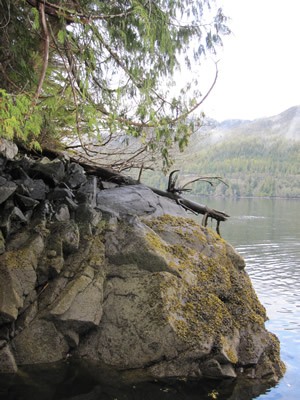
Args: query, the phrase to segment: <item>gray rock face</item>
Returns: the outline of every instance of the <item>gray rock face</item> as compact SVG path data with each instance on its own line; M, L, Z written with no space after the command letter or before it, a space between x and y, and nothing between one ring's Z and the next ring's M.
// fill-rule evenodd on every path
M120 369L135 369L153 377L185 377L221 379L247 377L278 380L283 374L284 367L280 360L278 339L264 328L265 310L258 300L245 269L245 262L237 252L214 232L187 218L186 212L175 202L157 195L144 185L116 186L98 184L96 177L86 177L81 167L64 167L61 160L55 161L43 160L34 170L31 163L23 163L24 171L17 176L14 190L3 202L0 217L1 222L11 218L10 225L2 223L0 234L0 373L14 373L20 365L56 362L70 356L101 363ZM31 197L27 185L34 180L33 170L46 180L53 179L42 198ZM6 172L6 180L0 180L4 185L17 174L17 166ZM6 212L15 209L14 215Z
M15 337L12 343L13 351L17 365L31 364L55 362L64 358L69 348L63 335L56 329L54 323L40 319L33 322Z
M116 188L99 191L97 195L97 207L102 211L114 216L122 217L127 216L143 216L148 215L157 216L166 214L185 217L186 213L184 209L171 200L157 195L144 185L131 185L129 186L124 186Z

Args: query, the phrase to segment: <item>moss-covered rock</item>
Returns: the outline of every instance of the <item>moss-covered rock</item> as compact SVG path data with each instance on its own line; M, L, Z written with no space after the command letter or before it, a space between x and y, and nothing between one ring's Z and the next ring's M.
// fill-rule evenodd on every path
M12 342L12 347L17 365L23 365L54 362L63 359L66 355L69 348L65 339L61 333L55 327L54 323L40 319L36 319L32 323L16 336Z
M176 203L158 196L143 185L124 186L102 190L96 187L96 177L88 180L91 191L84 195L86 188L74 177L73 189L54 186L63 180L66 169L61 162L51 163L47 160L32 171L50 182L48 198L26 203L33 209L25 210L27 226L22 224L13 230L8 230L4 237L0 232L0 339L1 343L0 360L4 366L0 372L14 372L19 365L46 363L62 360L70 355L106 364L121 369L134 369L155 377L213 378L217 379L248 377L278 381L284 371L280 356L278 339L265 329L266 312L256 296L245 268L245 262L235 249L214 232L187 218L184 210ZM16 190L29 198L21 185ZM13 193L9 199L11 207L16 200Z

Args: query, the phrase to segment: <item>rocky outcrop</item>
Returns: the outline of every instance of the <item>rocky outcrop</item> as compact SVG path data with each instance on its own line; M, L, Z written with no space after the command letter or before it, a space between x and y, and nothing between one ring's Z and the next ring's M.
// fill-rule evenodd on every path
M45 158L35 161L23 156L10 161L2 151L2 172L0 187L0 373L12 373L23 365L55 362L70 357L103 363L121 370L134 369L152 377L237 378L259 378L277 380L283 375L284 367L280 359L278 339L265 329L266 314L253 289L242 258L232 247L212 231L187 218L186 212L173 201L159 196L143 185L120 186L109 182L101 182L99 177L86 175L82 167L65 159L49 160Z

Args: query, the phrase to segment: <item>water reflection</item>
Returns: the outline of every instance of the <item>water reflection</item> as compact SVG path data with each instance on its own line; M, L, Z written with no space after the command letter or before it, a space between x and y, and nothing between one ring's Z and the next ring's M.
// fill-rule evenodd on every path
M288 368L285 376L275 388L269 390L258 398L272 400L278 399L291 400L300 399L300 389L299 385L300 373L300 227L298 220L300 213L300 200L287 199L229 199L205 198L196 199L201 203L206 202L210 207L226 211L232 217L225 223L221 224L221 233L224 238L237 248L246 261L246 267L256 292L260 300L266 308L270 320L267 324L267 329L276 334L281 342L281 355Z
M42 366L28 367L21 370L19 375L6 379L0 378L0 386L2 390L0 394L1 400L93 400L200 400L217 398L219 400L250 400L263 393L267 393L269 386L256 383L250 381L236 382L232 380L218 381L187 381L180 379L171 380L151 381L138 380L134 373L125 375L104 367L100 368L95 365L74 362L53 364L52 368L43 369Z

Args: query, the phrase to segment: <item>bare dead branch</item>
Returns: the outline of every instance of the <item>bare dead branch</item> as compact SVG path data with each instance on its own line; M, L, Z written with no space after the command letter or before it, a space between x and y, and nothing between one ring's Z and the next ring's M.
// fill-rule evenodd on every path
M180 189L182 190L187 186L195 182L200 181L204 181L208 183L212 186L213 186L213 182L210 181L213 180L217 180L221 182L227 186L227 187L229 186L221 177L213 176L209 176L205 177L199 177L185 183Z
M173 171L169 174L169 177L167 191L170 192L174 192L175 187L177 179L177 177L176 175L174 179L173 176L176 172L179 172L179 170L175 170Z
M143 169L144 166L142 165L139 172L138 179L138 183L141 183L141 180Z

